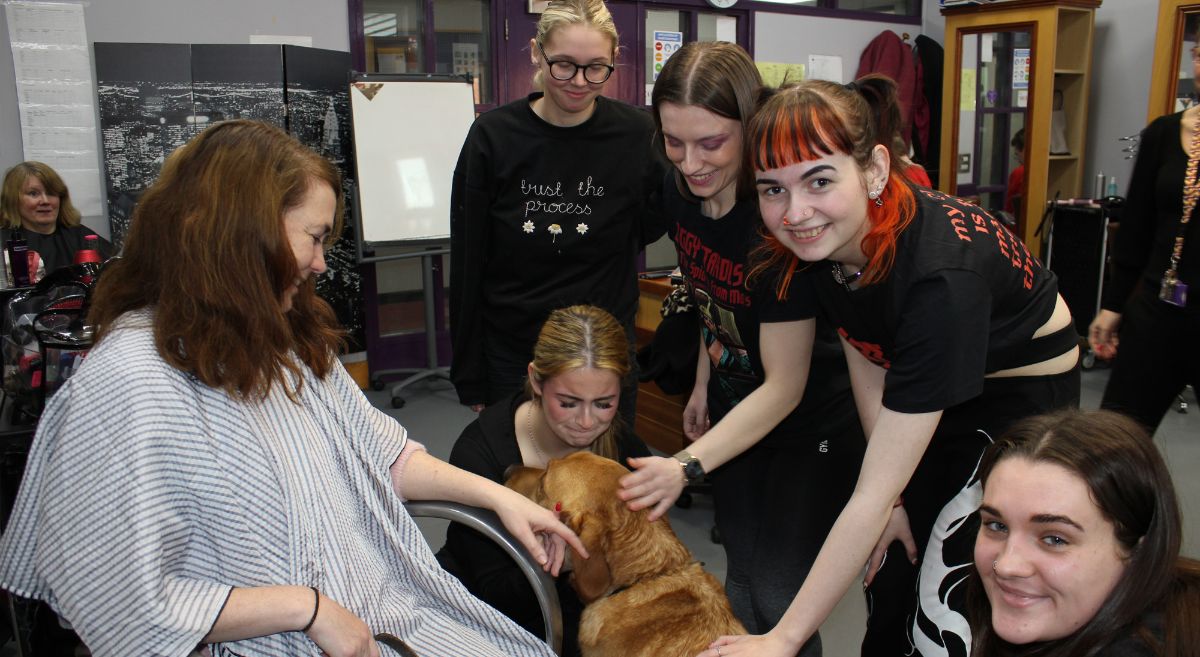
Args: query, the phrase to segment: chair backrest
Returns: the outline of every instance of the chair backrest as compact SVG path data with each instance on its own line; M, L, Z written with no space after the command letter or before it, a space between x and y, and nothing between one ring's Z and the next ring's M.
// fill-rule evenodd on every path
M560 603L554 579L537 564L522 545L515 540L504 527L496 514L491 511L452 502L450 501L408 501L405 506L410 515L416 517L433 517L456 522L475 530L493 541L512 557L528 580L533 589L541 609L545 630L545 641L558 656L562 654L563 627Z

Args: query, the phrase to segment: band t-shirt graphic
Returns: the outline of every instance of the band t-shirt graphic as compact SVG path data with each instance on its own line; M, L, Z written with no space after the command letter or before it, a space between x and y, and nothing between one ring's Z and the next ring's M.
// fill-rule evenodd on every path
M673 175L668 175L664 183L663 197L669 235L676 245L679 267L697 307L701 320L700 332L712 367L708 392L709 420L715 424L734 406L762 384L764 377L759 340L760 324L804 319L804 307L776 298L776 275L765 273L747 286L752 264L750 254L761 241L760 226L756 203L752 200L739 202L724 216L714 220L700 214L700 204L684 199L676 187ZM829 385L813 386L805 393L805 403L780 424L763 442L771 442L777 437L798 434L788 428L804 422L803 411L821 408L827 398L844 391L846 384L844 359L835 340L824 340L815 345L810 378Z

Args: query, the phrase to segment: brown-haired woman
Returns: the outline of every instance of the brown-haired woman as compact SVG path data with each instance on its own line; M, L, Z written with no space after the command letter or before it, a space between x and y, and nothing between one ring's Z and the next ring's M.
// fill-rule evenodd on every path
M751 286L746 275L763 240L751 169L744 162L744 134L764 84L749 53L729 42L692 42L675 52L661 71L652 93L652 108L664 152L675 168L663 185L663 206L688 294L701 318L690 347L698 350L696 380L683 412L683 430L691 444L673 457L651 457L630 461L637 472L622 478L620 495L635 510L650 506L650 520L665 514L682 492L686 481L706 477L712 486L716 525L726 556L725 590L735 613L749 633L767 632L778 622L808 574L825 536L851 493L865 446L850 390L849 376L837 337L830 326L815 327L777 298L769 282ZM814 635L797 654L809 657L821 655L820 638ZM808 393L798 405L806 382L793 373L810 362Z
M545 468L549 459L562 458L579 451L588 451L625 464L627 458L649 456L649 450L624 424L618 413L622 382L631 373L631 358L624 327L609 313L595 306L580 305L554 310L542 327L527 372L526 386L485 409L462 431L451 452L449 463L497 482L503 482L510 466ZM445 547L438 554L439 561L462 580L473 593L532 632L540 633L543 621L540 608L524 574L493 542L461 524L450 524ZM558 579L558 592L563 614L563 655L578 655L577 631L583 604L566 578Z
M112 245L82 224L80 212L72 204L68 188L57 172L51 167L41 162L25 161L12 167L6 172L0 197L0 247L5 246L12 237L19 235L27 241L30 260L29 271L33 282L60 267L72 264L76 252L84 248L86 239L91 236L102 259L112 256Z
M315 295L313 278L326 270L322 249L338 232L342 208L340 180L332 166L277 128L251 121L233 121L210 127L172 155L135 210L124 256L100 280L91 315L99 340L78 372L52 399L42 418L18 501L0 549L0 585L20 595L45 600L77 630L94 655L185 654L203 642L217 655L379 655L375 633L396 634L423 655L550 655L547 647L474 598L438 565L402 504L404 499L447 499L493 509L539 561L556 572L567 542L576 547L578 540L552 516L514 492L432 458L393 419L371 407L335 358L341 335L331 309Z
M1182 657L1200 654L1200 562L1180 556L1182 532L1179 508L1169 471L1146 431L1133 419L1108 411L1067 411L1033 417L1016 424L986 452L980 467L983 499L968 598L973 640L972 655L979 657L1022 656Z

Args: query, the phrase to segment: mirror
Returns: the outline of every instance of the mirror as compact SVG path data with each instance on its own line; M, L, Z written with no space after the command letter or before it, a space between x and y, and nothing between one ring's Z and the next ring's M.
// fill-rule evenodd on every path
M1200 42L1200 0L1160 0L1153 63L1151 75L1149 105L1147 117L1148 122L1162 115L1180 111L1197 102L1197 86L1194 81L1194 67L1192 51Z
M1171 79L1175 82L1175 88L1172 96L1175 100L1174 111L1182 111L1196 102L1195 67L1197 52L1197 33L1200 28L1200 13L1184 13L1183 18L1183 27L1179 49L1179 60L1177 66L1177 75Z
M1024 133L1029 102L1032 39L1030 30L1010 30L961 34L961 43L959 112L956 145L956 194L970 199L999 218L1003 210L1014 227L1020 221L1026 188L1024 172L1025 146Z

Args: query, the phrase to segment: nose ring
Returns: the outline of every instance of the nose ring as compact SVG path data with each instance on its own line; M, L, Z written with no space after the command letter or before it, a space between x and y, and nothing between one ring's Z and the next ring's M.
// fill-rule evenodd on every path
M783 225L788 226L793 225L789 222L788 217L784 216L782 220ZM718 655L720 654L718 651ZM719 647L718 650L719 652Z
M997 560L992 561L992 569L995 574L997 571Z

